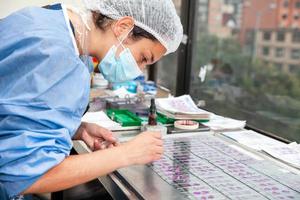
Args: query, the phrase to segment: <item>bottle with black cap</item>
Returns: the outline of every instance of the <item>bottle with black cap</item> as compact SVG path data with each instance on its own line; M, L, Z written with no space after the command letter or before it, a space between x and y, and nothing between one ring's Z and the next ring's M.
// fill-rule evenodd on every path
M148 125L152 126L156 126L157 124L157 112L155 103L155 99L153 99L155 98L151 99L151 105L149 111Z
M142 127L142 131L146 131L157 132L161 133L162 135L166 135L167 133L167 128L164 126L157 123L157 111L155 101L155 99L151 99L151 104L149 109L149 113L148 124L146 124L143 126Z

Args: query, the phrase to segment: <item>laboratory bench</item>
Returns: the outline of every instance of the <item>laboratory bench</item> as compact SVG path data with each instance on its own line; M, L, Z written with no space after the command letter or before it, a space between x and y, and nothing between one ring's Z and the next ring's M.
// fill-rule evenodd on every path
M167 136L164 138L165 152L162 159L151 164L142 166L133 166L117 170L109 175L98 178L99 183L101 183L113 199L140 199L155 200L162 199L166 200L183 199L293 199L300 199L300 171L266 155L246 148L238 143L218 133L210 132L203 132L199 133L186 133ZM79 154L89 153L90 151L83 142L77 141L73 143L75 151ZM135 135L131 134L119 134L120 141L126 141Z
M256 200L261 199L300 199L300 170L276 159L262 152L256 151L241 144L236 141L224 136L222 132L206 131L207 132L183 133L164 136L164 145L165 151L161 160L155 162L147 165L133 166L119 169L112 173L102 177L99 177L96 181L108 192L112 199L134 199L157 200L161 199L165 200L208 199L241 199L245 200L250 199ZM115 132L120 142L125 142L137 135L139 131ZM91 153L90 149L81 141L74 141L74 152L78 154ZM62 199L61 193L56 193L54 199ZM165 92L163 96L168 96Z

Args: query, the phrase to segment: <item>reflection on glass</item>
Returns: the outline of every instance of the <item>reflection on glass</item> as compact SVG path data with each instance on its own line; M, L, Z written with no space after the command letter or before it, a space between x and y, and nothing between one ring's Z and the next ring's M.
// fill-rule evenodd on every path
M276 134L287 139L300 141L300 21L297 17L297 0L286 1L282 0L198 0L198 12L196 21L197 35L197 43L193 48L193 60L191 86L191 93L195 99L206 100L206 106L208 110L223 115L241 119L246 119L250 125ZM207 76L204 82L200 81L199 74L200 70L205 65L207 70Z
M160 62L157 63L157 78L158 76L157 83L160 85L165 87L166 88L170 89L171 93L174 94L175 94L176 90L177 70L178 54L177 52L164 57ZM173 0L174 3L178 14L180 17L181 1L183 0Z

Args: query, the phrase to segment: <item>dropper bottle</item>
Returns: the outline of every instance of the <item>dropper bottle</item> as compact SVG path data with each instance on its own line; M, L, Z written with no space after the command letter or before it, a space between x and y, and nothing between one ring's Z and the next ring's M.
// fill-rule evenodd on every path
M155 103L155 99L153 99L155 98L151 99L151 105L149 111L148 125L152 126L156 126L157 124L157 111Z

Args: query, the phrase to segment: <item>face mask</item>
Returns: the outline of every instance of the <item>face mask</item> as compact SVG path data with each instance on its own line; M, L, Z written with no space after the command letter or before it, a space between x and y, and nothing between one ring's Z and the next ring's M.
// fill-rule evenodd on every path
M118 46L113 45L99 65L99 69L103 75L105 79L112 83L119 82L123 82L133 80L142 74L142 72L139 67L131 52L129 48L125 48L122 44L124 40L127 36L121 41L118 42L120 42ZM120 45L125 49L121 52L118 58L116 54L117 50Z

